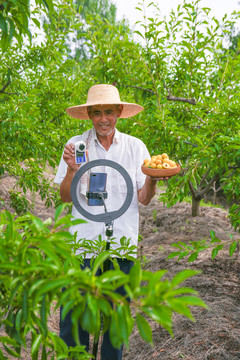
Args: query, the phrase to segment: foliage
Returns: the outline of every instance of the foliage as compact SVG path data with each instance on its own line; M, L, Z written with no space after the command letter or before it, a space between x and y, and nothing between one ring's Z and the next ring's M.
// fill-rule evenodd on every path
M105 0L100 2L97 0L87 0L89 1L81 0L76 0L74 3L75 6L73 8L70 4L67 6L71 6L71 10L74 15L79 19L81 23L81 27L78 27L74 33L69 38L67 42L69 54L73 57L79 61L83 62L83 59L87 59L91 56L86 45L86 41L87 35L91 33L91 28L89 25L89 19L96 16L96 15L102 19L107 21L112 24L116 24L116 6L108 0ZM72 45L74 42L74 48Z
M77 98L84 87L84 94L86 84L76 82L76 78L85 79L81 66L74 61L67 58L67 50L65 44L65 38L75 23L65 8L59 8L57 19L53 13L51 24L44 24L45 38L41 44L26 45L21 49L18 44L14 44L1 54L0 68L2 87L0 91L0 99L2 112L1 121L1 129L3 149L0 167L0 177L6 173L16 178L16 187L23 190L23 198L27 190L39 193L42 199L46 200L46 206L59 203L59 198L53 188L52 182L42 175L48 164L53 167L58 164L64 144L79 126L77 122L67 117L65 110L71 102L72 96L76 90ZM12 207L18 212L20 208L17 204L16 197L10 197ZM83 129L90 124L84 124ZM31 207L26 204L26 210ZM69 24L70 28L65 25Z
M88 73L91 64L83 60L73 59L69 53L73 49L76 53L78 44L73 42L74 36L82 36L81 44L86 44L85 32L91 34L91 28L87 22L88 17L92 21L94 9L99 6L98 2L92 1L90 6L84 7L82 2L59 1L52 6L51 1L47 1L49 10L42 26L41 21L41 2L36 2L36 6L32 6L32 12L24 14L30 22L35 19L34 23L39 29L41 36L33 33L32 43L23 42L24 38L24 32L19 32L19 42L12 41L4 51L0 52L0 63L1 83L0 87L1 119L1 130L3 146L0 167L0 177L8 175L16 178L16 185L13 193L9 195L9 203L19 214L31 209L33 204L29 203L25 196L27 190L40 194L41 198L45 200L47 206L59 204L59 197L53 187L52 181L43 176L43 172L49 164L53 169L59 162L64 145L71 136L88 129L92 125L87 121L81 122L68 116L65 111L67 107L86 100L87 89L98 79ZM115 19L115 7L106 0L102 4L103 19ZM12 7L8 7L10 13L4 12L5 16L10 16L11 11L15 11ZM67 41L69 37L73 40L70 45ZM30 17L31 13L36 18ZM16 5L22 3L17 1Z
M234 241L232 234L228 236L230 238L228 242L221 240L215 236L215 232L211 230L210 233L211 240L206 239L198 240L200 241L190 240L188 244L181 241L179 241L170 245L179 250L173 251L168 255L167 259L171 259L176 257L180 260L186 257L190 263L194 261L198 258L199 253L205 251L209 249L211 250L211 254L212 260L218 255L219 251L223 250L224 248L228 247L230 257L231 255L232 257L235 251L239 251L240 239Z
M237 231L240 232L240 205L235 205L237 204L233 205L232 205L229 211L229 215L228 216L230 219L232 225L235 230L239 230Z
M27 35L31 43L32 38L32 34L30 30L29 22L30 18L34 24L39 28L40 27L40 23L37 17L34 15L39 12L42 7L46 13L53 11L53 0L36 0L37 9L31 12L31 6L30 0L2 0L0 6L0 30L1 28L0 37L0 46L3 52L7 50L10 45L13 38L17 40L19 45L22 46L23 40L24 35Z
M141 103L145 108L145 112L139 115L133 123L131 119L119 122L119 129L141 138L146 143L151 153L159 153L166 152L181 164L183 169L181 175L170 180L166 194L161 195L161 200L170 205L183 200L184 196L192 193L193 207L193 215L197 214L200 200L212 189L213 184L218 183L231 199L238 197L239 181L240 127L238 119L239 107L239 89L237 85L240 79L238 48L225 48L224 43L231 34L234 25L239 18L239 13L234 12L230 18L224 17L221 24L216 18L210 17L210 8L200 8L200 0L185 2L170 13L170 19L162 18L158 14L153 18L144 18L135 32L141 39L141 43L135 43L129 34L98 19L94 20L95 31L89 40L91 50L94 55L94 74L101 74L102 81L117 84L124 100ZM100 35L103 28L105 33L105 39ZM138 9L143 10L145 2ZM149 6L155 6L152 2Z
M23 216L15 218L7 211L1 213L0 240L0 327L5 329L6 336L1 336L0 340L6 352L15 357L20 357L21 348L26 346L26 337L31 337L31 357L36 360L41 349L42 359L56 359L67 357L68 350L62 340L48 328L48 320L50 313L55 312L62 306L63 310L63 318L72 308L73 334L79 349L70 349L70 358L77 355L79 359L87 357L78 340L78 323L80 322L83 328L92 334L98 336L101 325L101 316L103 323L103 332L109 327L112 344L118 348L122 343L128 346L128 340L135 323L140 334L145 341L152 343L152 333L149 320L155 321L165 328L172 334L172 314L176 312L194 321L189 306L196 306L207 307L194 290L184 286L183 282L190 277L198 274L198 271L187 270L177 273L171 280L165 277L166 270L160 270L155 273L142 270L138 261L134 265L128 276L118 269L106 271L96 278L97 270L109 256L109 252L103 252L95 258L91 269L80 270L80 265L82 260L81 256L75 256L73 249L78 246L75 237L65 230L71 224L81 223L83 220L71 220L70 215L60 216L64 206L62 205L56 209L54 223L50 218L43 222L29 213ZM113 291L120 286L124 286L128 295L124 298ZM132 316L131 308L135 309L136 317ZM131 304L127 301L126 297L131 298ZM110 306L109 301L113 303L113 307ZM0 354L4 357L1 349Z
M118 250L110 249L109 248L109 253L111 257L114 257L127 258L134 261L137 254L137 246L133 245L130 245L130 240L132 239L127 239L124 235L120 240L120 246L118 246ZM88 240L84 239L80 241L82 242L76 246L82 245L80 246L84 249L82 249L82 254L83 258L88 252L92 253L95 257L99 255L103 252L105 251L107 243L106 240L102 239L101 235L99 235L97 240ZM110 240L112 245L116 245L115 238L111 238Z

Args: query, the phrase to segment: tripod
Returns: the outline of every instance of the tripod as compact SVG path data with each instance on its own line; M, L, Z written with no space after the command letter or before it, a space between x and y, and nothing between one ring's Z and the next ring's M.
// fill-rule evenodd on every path
M91 161L81 166L75 175L72 182L71 187L71 195L73 203L76 208L80 214L93 221L105 223L105 232L107 239L106 246L106 250L110 249L110 240L113 234L113 221L118 218L126 212L131 203L133 196L133 185L132 180L126 170L119 164L115 162L110 160L102 159ZM97 197L103 200L104 209L104 213L96 214L94 215L87 211L81 206L79 196L78 187L81 178L84 173L95 166L108 166L113 168L117 170L123 177L126 183L127 191L126 198L122 206L116 211L108 212L104 201L106 194L105 192L101 192L95 193L87 192L86 196L89 198L91 196L95 198ZM96 359L98 350L99 335L94 337L93 349L92 354L94 359ZM108 259L104 261L103 268L103 272L109 271L110 260Z

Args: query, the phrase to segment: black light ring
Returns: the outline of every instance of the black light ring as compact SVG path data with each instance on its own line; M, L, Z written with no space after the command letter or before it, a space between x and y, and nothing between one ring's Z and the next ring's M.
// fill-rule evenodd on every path
M118 218L127 211L131 203L133 196L133 185L132 180L127 171L119 164L111 160L101 159L97 159L99 160L94 160L87 163L81 166L75 175L72 181L71 188L71 195L72 201L75 207L78 211L80 213L85 217L90 220L97 222L102 222L109 223L114 220ZM122 206L118 210L110 212L98 214L92 214L85 210L80 204L78 200L77 193L77 189L80 179L84 173L90 169L96 166L106 166L111 167L117 170L123 177L126 183L127 189L127 193L126 198Z

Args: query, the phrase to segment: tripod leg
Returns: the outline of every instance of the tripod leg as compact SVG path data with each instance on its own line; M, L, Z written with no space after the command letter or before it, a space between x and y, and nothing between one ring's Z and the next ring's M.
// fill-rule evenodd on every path
M99 341L100 333L98 337L95 336L94 338L93 347L92 356L93 354L93 359L96 360L98 349L98 347ZM110 261L109 259L105 260L105 261L103 265L103 273L109 270L110 266ZM110 246L110 237L108 236L106 247L106 250L109 250Z

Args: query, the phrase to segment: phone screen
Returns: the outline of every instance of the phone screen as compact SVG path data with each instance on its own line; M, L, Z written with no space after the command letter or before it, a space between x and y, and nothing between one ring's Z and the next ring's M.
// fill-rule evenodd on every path
M91 173L90 176L89 188L89 192L102 192L106 191L106 184L107 174L105 173ZM101 199L97 199L89 198L88 201L88 205L91 206L100 206L104 205L103 200Z

